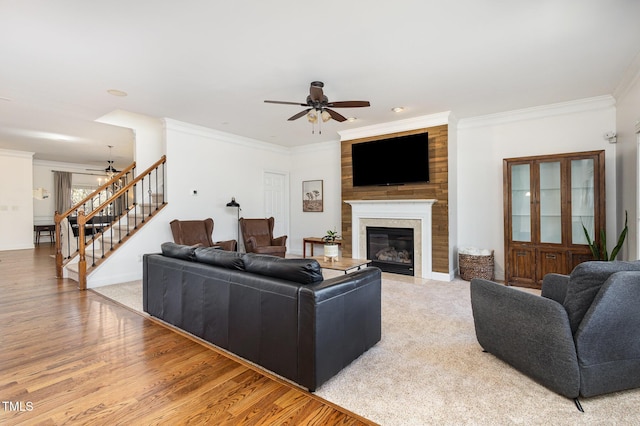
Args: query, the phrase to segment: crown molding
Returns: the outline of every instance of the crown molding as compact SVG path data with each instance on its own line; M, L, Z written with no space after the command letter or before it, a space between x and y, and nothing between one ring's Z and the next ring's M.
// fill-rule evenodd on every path
M600 96L559 103L503 112L480 116L461 119L458 122L458 129L462 129L505 124L525 120L536 119L565 114L575 113L614 107L616 103L615 98L610 95Z
M374 136L401 132L447 124L449 123L450 111L434 114L384 123L340 131L338 132L342 141L358 139Z
M340 149L340 140L332 140L330 141L320 142L316 143L308 144L300 146L295 146L290 148L291 152L296 154L323 151L334 149Z
M265 150L287 155L291 153L289 148L258 140L240 136L233 134L205 127L179 121L167 118L163 118L165 130L169 130L194 135L232 144L245 146L251 148Z
M60 162L48 160L41 160L37 159L33 161L34 166L39 166L56 168L61 169L61 168L68 169L76 169L86 171L87 168L92 168L101 167L94 164L71 163L65 162Z
M13 150L4 149L0 149L0 156L6 157L10 157L27 158L32 159L35 154L34 152L23 151Z

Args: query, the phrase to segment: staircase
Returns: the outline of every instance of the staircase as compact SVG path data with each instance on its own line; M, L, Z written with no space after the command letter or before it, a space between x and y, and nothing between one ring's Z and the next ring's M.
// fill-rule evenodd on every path
M65 213L55 215L56 233L56 275L60 278L65 277L78 281L80 290L87 289L87 277L96 267L104 262L166 205L164 194L165 170L166 158L164 155L160 160L136 177L134 163L115 176Z

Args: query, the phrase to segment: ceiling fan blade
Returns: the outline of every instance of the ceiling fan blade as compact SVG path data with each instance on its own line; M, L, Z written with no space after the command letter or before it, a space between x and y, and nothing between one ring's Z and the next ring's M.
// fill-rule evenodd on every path
M308 109L302 111L289 118L288 121L292 121L297 119L307 114L312 108L308 108Z
M330 109L326 108L324 110L328 112L333 119L339 122L343 122L347 120L345 117L338 113Z
M327 104L328 107L339 108L345 107L349 108L358 107L369 107L371 102L367 101L339 101L337 102L331 102Z
M304 106L308 106L308 105L303 103L297 102L280 101L266 100L263 102L267 103L282 104L289 105Z

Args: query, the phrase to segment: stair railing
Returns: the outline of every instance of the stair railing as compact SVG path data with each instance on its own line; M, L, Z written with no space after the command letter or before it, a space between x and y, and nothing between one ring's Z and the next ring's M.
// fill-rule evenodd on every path
M61 237L65 239L60 241L61 222L65 217L69 218L74 211L77 224L77 251L69 254L67 261L75 254L79 255L78 268L78 279L80 290L86 290L87 268L87 246L91 246L92 266L96 266L97 259L104 259L128 236L135 232L144 221L165 205L164 190L166 156L162 158L138 176L131 179L126 174L135 170L135 162L81 202L77 204L62 215L55 215L56 233L56 274L60 279L63 275L64 258L61 247L64 242L71 243L71 236L69 230ZM94 198L105 191L111 192L109 197L94 207ZM149 202L145 205L145 190ZM92 237L87 239L88 232Z
M65 263L67 262L78 253L79 241L79 229L77 219L80 211L90 211L94 210L95 206L102 204L105 200L109 198L109 193L114 194L117 182L126 182L131 180L135 173L136 162L134 162L100 186L94 191L62 214L56 211L54 216L55 226L56 270L56 276L61 278L63 274L62 269ZM62 228L62 221L66 218L65 229ZM65 245L65 254L61 253Z

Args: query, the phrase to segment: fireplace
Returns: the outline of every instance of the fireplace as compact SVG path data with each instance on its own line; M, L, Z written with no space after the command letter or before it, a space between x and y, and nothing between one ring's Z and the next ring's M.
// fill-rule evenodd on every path
M367 254L366 241L366 226L380 227L411 228L413 232L414 245L413 252L414 270L412 274L416 277L431 279L433 275L431 258L432 250L431 232L432 224L431 216L432 206L437 200L431 199L417 199L415 200L345 200L351 207L352 243L351 249L353 258L360 259L365 258Z
M372 260L372 266L379 267L382 271L400 274L414 276L414 235L412 228L376 227L366 226L366 236L367 258Z

